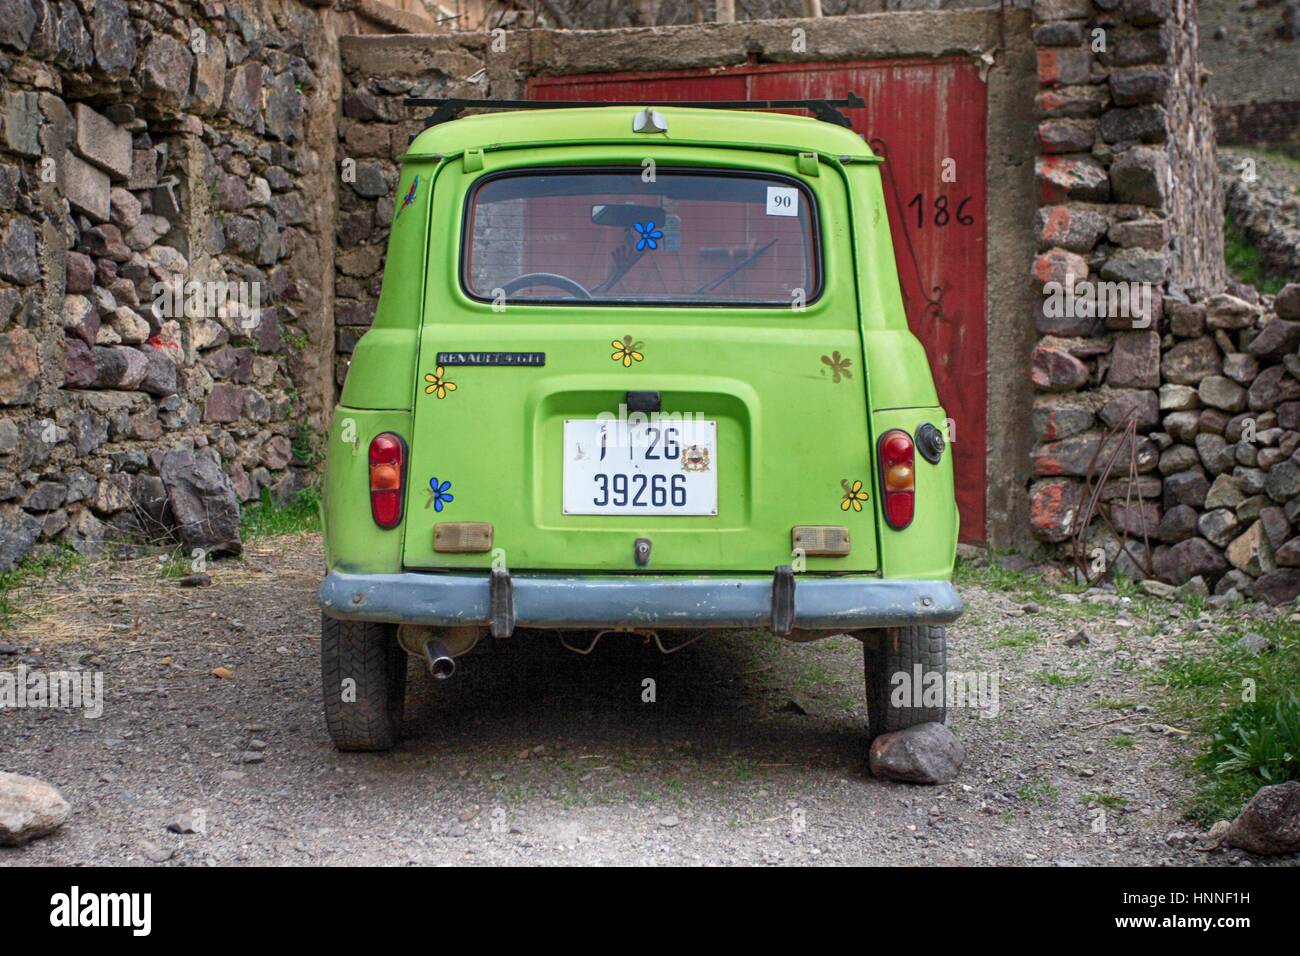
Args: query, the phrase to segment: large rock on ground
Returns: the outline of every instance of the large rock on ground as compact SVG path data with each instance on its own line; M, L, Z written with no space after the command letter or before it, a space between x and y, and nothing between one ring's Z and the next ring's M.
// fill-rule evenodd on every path
M0 845L15 846L52 833L65 822L70 812L69 805L56 788L32 777L0 771Z
M1261 788L1232 823L1225 838L1227 844L1259 855L1277 855L1300 851L1300 781L1290 781L1282 784Z
M945 725L933 721L899 731L881 735L874 740L870 749L869 763L872 774L879 779L928 784L947 783L956 778L964 758L964 747Z
M159 470L174 521L174 531L188 552L199 547L209 554L239 554L242 548L238 499L228 477L213 458L183 449L176 449L165 454Z

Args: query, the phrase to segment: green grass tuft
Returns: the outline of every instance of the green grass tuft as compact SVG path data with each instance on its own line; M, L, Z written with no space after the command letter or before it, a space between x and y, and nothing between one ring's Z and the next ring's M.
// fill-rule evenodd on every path
M1239 228L1226 221L1224 227L1225 263L1228 269L1237 280L1255 286L1262 292L1268 294L1276 294L1285 284L1285 279L1265 273L1262 263L1260 251Z
M1038 672L1035 676L1037 680L1045 686L1058 687L1078 686L1090 682L1093 677L1092 673L1086 671L1070 674L1052 671Z
M41 557L29 557L11 570L0 574L0 625L7 625L17 609L17 594L24 588L54 572L69 569L77 566L84 560L83 556L65 545L61 550Z
M1162 708L1193 733L1200 752L1190 766L1198 776L1196 793L1186 808L1189 817L1204 826L1233 817L1260 786L1300 778L1300 708L1295 691L1300 685L1300 630L1282 614L1272 619L1248 621L1224 633L1212 645L1172 658L1149 679L1167 689ZM1236 644L1246 628L1267 637L1274 649L1255 654Z
M1255 778L1262 786L1300 779L1300 701L1291 693L1273 701L1243 703L1220 716L1209 750L1202 755L1198 762L1201 767L1220 775L1242 774Z
M261 502L245 506L241 519L242 535L245 540L280 535L319 531L321 526L321 498L318 488L309 486L303 489L290 501L281 507L272 502L268 489L263 489Z

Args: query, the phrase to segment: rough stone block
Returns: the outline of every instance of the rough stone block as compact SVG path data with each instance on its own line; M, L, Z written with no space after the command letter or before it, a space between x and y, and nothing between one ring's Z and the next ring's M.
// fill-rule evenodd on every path
M1127 150L1117 156L1110 169L1110 183L1117 201L1144 205L1159 209L1164 207L1167 179L1168 161L1163 151L1148 146L1138 146Z
M132 167L130 177L127 184L127 188L134 191L153 188L158 185L157 170L157 153L153 148L132 150Z
M64 193L72 207L98 223L108 222L111 210L111 182L108 174L73 154L66 154L62 168Z
M115 181L127 181L132 173L132 138L129 132L83 103L75 103L73 108L76 130L72 148L78 155L108 173Z
M24 217L19 217L14 219L0 231L0 277L20 285L29 285L41 278L37 255L36 231L31 220Z
M1050 47L1038 49L1037 72L1039 85L1049 87L1077 85L1089 83L1093 59L1088 49L1063 49Z
M36 339L28 330L18 328L6 334L0 334L0 406L32 404L35 400L39 389L40 373Z
M42 120L38 95L28 92L5 92L4 98L3 122L0 126L3 131L3 141L6 148L25 157L36 158L41 155L39 132Z
M1163 101L1169 85L1168 74L1161 70L1146 68L1136 68L1125 70L1116 70L1110 74L1109 83L1112 97L1117 106L1135 106Z
M1114 387L1143 388L1157 389L1160 384L1160 338L1154 330L1117 333L1112 351L1112 360L1107 382Z
M1045 203L1059 202L1068 199L1101 202L1109 201L1111 186L1105 167L1090 156L1071 155L1067 156L1050 156L1037 158L1035 168L1041 201Z

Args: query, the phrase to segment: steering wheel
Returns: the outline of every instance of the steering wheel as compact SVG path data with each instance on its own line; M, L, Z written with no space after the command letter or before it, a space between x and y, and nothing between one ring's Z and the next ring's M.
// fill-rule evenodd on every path
M574 280L560 274L541 272L523 274L509 281L502 287L502 291L507 295L527 287L538 285L554 287L567 292L577 298L586 299L592 299L591 293L579 283Z

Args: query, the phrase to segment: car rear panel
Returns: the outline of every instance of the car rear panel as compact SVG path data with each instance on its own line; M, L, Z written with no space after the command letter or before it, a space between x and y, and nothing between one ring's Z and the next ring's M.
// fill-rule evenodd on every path
M636 571L635 542L650 540L649 570L661 572L765 572L792 562L791 533L793 526L847 526L851 548L844 557L807 557L807 571L866 572L878 569L872 449L848 221L842 213L819 217L825 292L805 308L510 304L502 311L470 298L461 288L459 242L466 190L478 177L525 161L518 151L486 154L485 168L466 173L460 161L447 164L434 184L424 326L420 334L404 536L404 565L413 569L508 567L552 571ZM564 420L618 415L630 392L658 392L662 412L716 422L717 515L583 515L563 512ZM753 151L696 149L680 154L694 163L796 176L796 158ZM436 523L491 523L493 552L447 553L433 550ZM820 175L802 180L824 209L847 209L844 184L835 170L824 165ZM583 161L640 162L626 146L583 149ZM530 358L491 358L504 364L457 364L467 358L481 363L483 353L530 353ZM632 342L639 359L619 359L613 343ZM547 162L563 161L566 150L549 150ZM660 150L661 162L672 161L671 150Z

